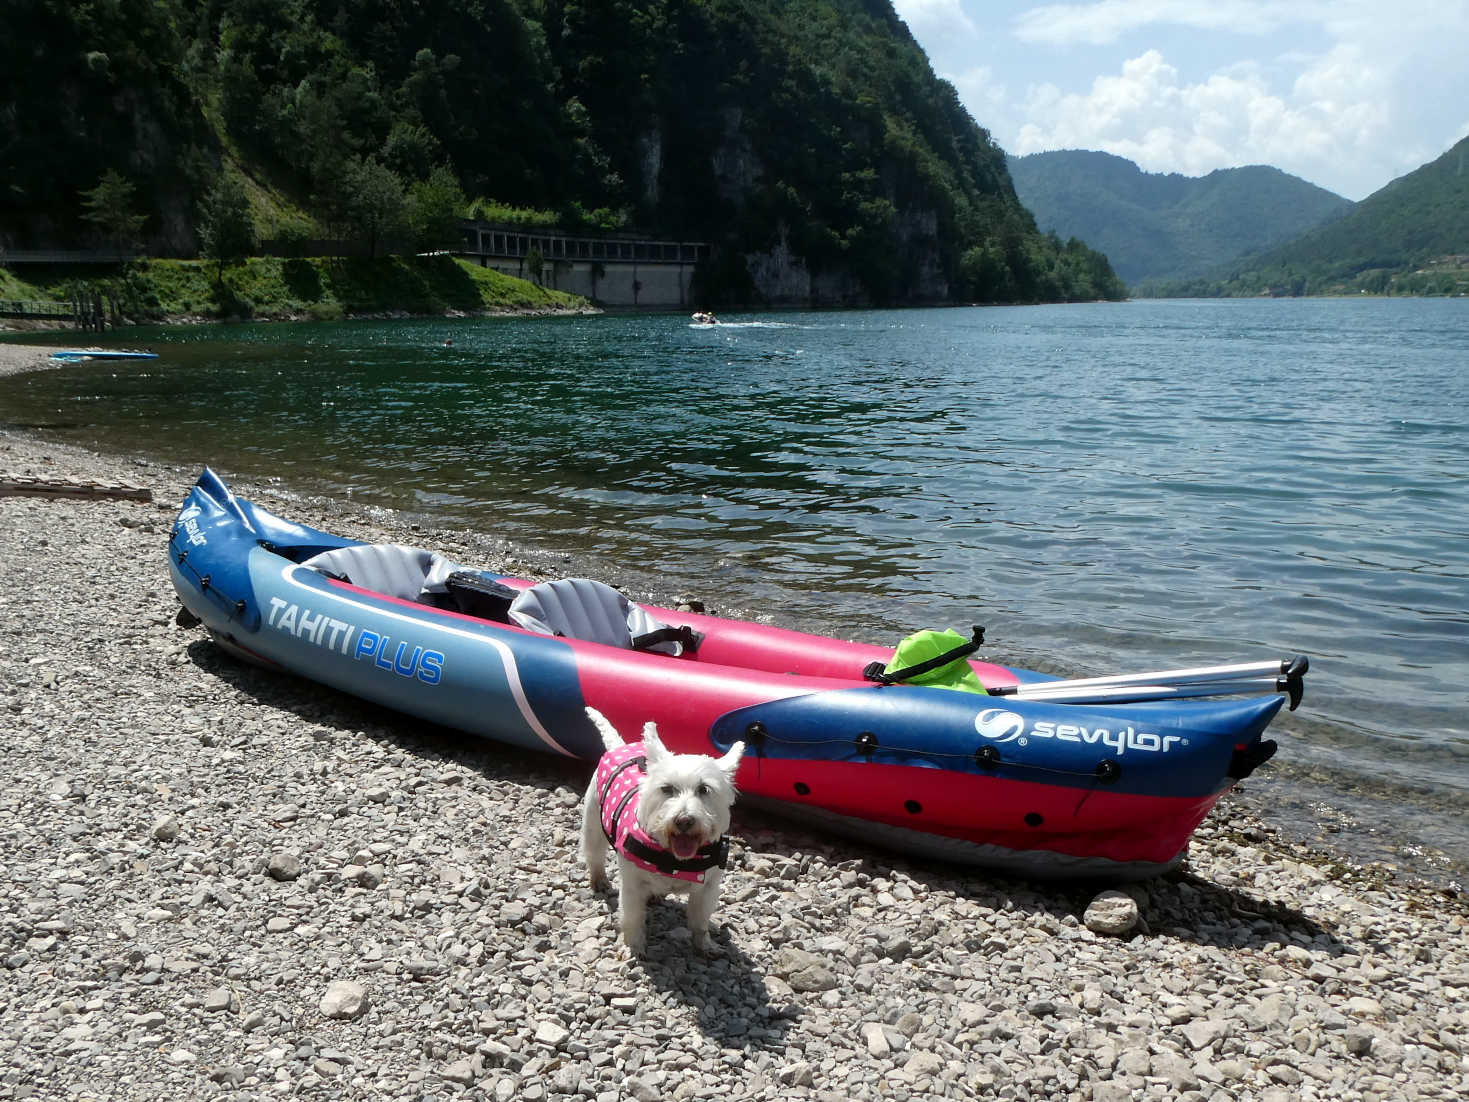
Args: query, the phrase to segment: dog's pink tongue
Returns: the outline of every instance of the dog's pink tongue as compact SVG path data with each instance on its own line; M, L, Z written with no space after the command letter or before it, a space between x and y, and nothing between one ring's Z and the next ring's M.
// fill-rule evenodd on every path
M698 853L699 845L697 837L690 835L683 835L675 834L672 839L672 846L675 856L682 860L694 857Z

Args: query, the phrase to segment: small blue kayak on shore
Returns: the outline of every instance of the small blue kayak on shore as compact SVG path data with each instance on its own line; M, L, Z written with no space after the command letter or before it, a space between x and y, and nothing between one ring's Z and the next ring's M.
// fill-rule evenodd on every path
M68 349L55 351L51 355L51 359L70 361L92 359L158 359L158 354L154 352L122 350Z

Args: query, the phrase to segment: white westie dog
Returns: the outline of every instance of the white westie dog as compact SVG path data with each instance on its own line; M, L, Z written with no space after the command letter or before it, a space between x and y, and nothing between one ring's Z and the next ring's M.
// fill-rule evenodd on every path
M594 890L607 889L606 860L609 846L617 850L619 871L619 916L622 938L632 953L642 956L646 948L646 909L649 899L675 892L688 894L687 917L694 946L703 953L710 949L709 925L717 900L728 850L727 832L736 792L733 781L745 744L736 742L723 757L670 753L663 745L652 722L645 724L641 743L625 743L603 714L588 706L586 711L600 733L606 749L584 799L582 854Z

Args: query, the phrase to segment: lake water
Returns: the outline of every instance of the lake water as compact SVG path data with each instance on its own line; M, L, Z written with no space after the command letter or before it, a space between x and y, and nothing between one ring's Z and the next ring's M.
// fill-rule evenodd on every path
M400 321L148 329L120 333L117 344L155 347L157 362L94 364L0 380L0 419L82 443L260 478L403 511L428 524L491 532L647 594L693 593L724 612L889 644L916 628L988 626L988 657L1074 676L1310 655L1305 704L1276 722L1278 776L1294 784L1300 806L1377 801L1363 832L1412 831L1415 841L1469 859L1469 495L1469 300L1144 301L1076 306L743 315L710 329L676 316Z

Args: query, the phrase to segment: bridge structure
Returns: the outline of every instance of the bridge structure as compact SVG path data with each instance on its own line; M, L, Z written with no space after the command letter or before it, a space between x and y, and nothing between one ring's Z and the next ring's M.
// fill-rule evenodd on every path
M81 329L103 330L107 323L107 313L100 294L94 293L81 295L69 301L15 300L0 299L0 318L38 322L71 322Z
M459 255L504 273L585 297L601 305L632 308L691 307L692 283L697 266L709 257L709 243L665 240L626 234L583 236L552 230L537 230L467 219L461 223L463 241Z

